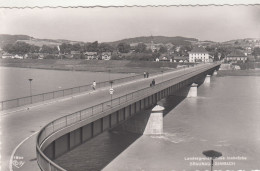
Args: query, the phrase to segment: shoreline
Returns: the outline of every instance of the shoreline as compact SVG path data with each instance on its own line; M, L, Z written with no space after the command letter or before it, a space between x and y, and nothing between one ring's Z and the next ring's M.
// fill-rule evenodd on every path
M218 77L231 76L260 76L260 71L259 69L257 70L221 70L217 71L217 75Z

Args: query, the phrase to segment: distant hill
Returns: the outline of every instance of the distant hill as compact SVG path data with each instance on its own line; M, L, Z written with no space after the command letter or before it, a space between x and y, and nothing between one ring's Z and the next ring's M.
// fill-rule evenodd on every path
M245 47L247 46L251 46L260 45L260 38L247 38L243 39L239 39L231 40L224 42L222 42L223 44L232 45Z
M199 39L192 38L178 37L180 36L174 37L156 36L149 36L147 37L142 37L130 38L117 41L111 42L106 42L108 43L115 46L120 43L124 42L125 43L132 44L141 42L144 43L151 43L152 40L155 43L162 43L164 44L171 43L175 45L189 45L193 43L191 42L197 42L198 40Z
M2 47L7 44L12 44L18 41L21 41L38 46L46 45L51 46L55 46L59 45L63 43L73 43L71 44L78 43L83 43L79 41L75 41L60 39L42 39L31 37L27 35L16 35L0 34L0 47Z
M12 35L4 34L0 34L0 47L2 47L7 44L11 44L16 42L18 40L30 40L30 36L24 35Z

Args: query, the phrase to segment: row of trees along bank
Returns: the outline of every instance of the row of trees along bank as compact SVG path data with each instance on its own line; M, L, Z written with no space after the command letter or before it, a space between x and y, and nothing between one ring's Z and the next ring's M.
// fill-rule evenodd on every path
M177 56L188 56L188 52L192 49L192 45L183 45L177 50L176 45L169 49L166 46L162 45L157 49L153 52L145 43L139 43L135 46L132 47L128 44L123 42L116 44L118 45L114 45L107 43L98 43L97 41L90 43L77 43L73 44L67 43L63 43L59 46L53 45L54 46L46 45L38 46L21 41L17 41L16 43L12 44L8 44L3 47L3 51L12 54L17 54L23 56L26 54L30 54L29 58L38 58L38 54L47 54L45 58L66 58L65 54L71 54L72 51L76 51L80 53L73 58L85 59L84 52L97 52L99 55L103 52L112 52L112 59L140 60L154 60L162 54L168 53L172 53ZM226 55L230 53L232 47L222 46L207 46L206 49L212 56L214 56L215 60L218 60L218 54L221 54L221 59L223 59ZM260 48L256 46L253 50L252 55L260 55Z

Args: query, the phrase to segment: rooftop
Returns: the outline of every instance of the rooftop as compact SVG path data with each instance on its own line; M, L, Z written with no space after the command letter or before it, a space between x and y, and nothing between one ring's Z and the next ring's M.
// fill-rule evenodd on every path
M237 50L233 50L229 55L228 53L227 57L246 57L246 56L242 51L235 49Z
M201 46L197 46L193 48L190 52L191 53L208 53L208 51L207 51Z

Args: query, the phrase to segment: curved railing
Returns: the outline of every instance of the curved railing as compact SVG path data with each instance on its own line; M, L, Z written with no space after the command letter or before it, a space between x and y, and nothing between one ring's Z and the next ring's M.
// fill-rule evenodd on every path
M126 103L127 102L134 101L135 99L139 99L156 93L163 89L168 87L172 85L172 81L182 77L181 79L185 79L183 76L195 75L202 72L200 71L204 69L210 69L206 66L195 67L196 70L193 69L189 70L180 75L155 85L154 87L147 87L142 89L122 96L102 103L85 109L68 115L64 116L53 121L48 124L41 129L37 137L36 147L37 159L39 167L44 171L64 171L66 170L59 166L51 160L41 151L41 147L45 140L53 134L58 131L74 124L76 124L82 121L90 118L103 112L109 111L118 106Z

